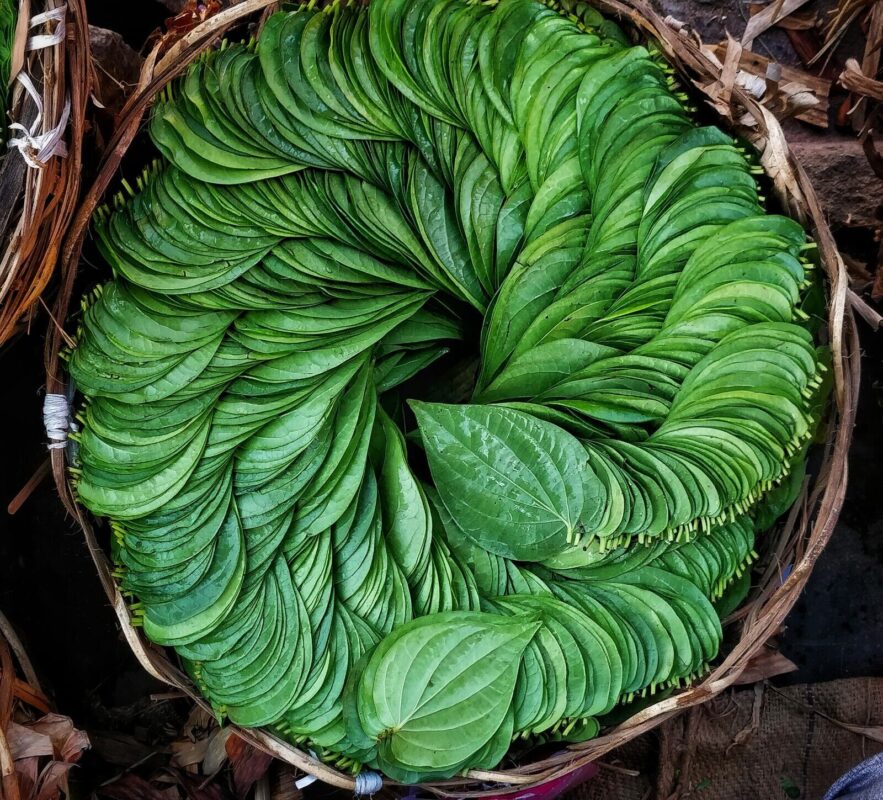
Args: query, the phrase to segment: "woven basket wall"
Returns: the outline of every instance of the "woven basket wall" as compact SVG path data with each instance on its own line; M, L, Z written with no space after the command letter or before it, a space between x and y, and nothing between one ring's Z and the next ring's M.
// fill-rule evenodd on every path
M54 273L63 239L78 203L82 169L81 155L86 107L90 93L90 52L84 0L20 0L12 69L10 119L16 125L10 129L10 147L5 151L0 170L0 346L28 324L31 314Z

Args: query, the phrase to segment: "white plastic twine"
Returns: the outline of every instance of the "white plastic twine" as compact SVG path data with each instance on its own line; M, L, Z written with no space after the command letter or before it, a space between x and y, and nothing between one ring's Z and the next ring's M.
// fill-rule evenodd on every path
M63 4L57 8L33 16L30 20L29 27L34 28L46 23L53 22L57 23L52 33L32 36L28 39L26 50L36 50L57 45L64 39L66 30L65 22L67 6Z
M8 129L21 134L8 140L7 145L9 149L18 149L29 168L40 169L49 158L56 155L63 157L67 155L67 149L63 137L70 115L70 99L66 98L58 124L50 130L40 133L44 109L42 98L28 74L23 71L17 74L16 79L23 87L34 103L38 113L29 129L17 122L10 124ZM64 40L66 28L65 21L67 5L33 16L28 26L32 28L48 23L55 22L55 27L51 33L31 36L27 43L27 50L37 50L58 45Z
M295 781L295 785L297 789L301 790L314 783L318 780L316 776L308 774L300 778Z
M67 397L62 394L47 393L44 400L43 409L43 419L47 437L49 439L48 450L62 449L67 446L69 430L73 427L70 414L70 407Z
M43 120L43 107L42 98L28 75L21 71L16 78L34 102L37 109L37 115L29 130L17 122L9 125L9 130L21 132L21 136L10 138L7 144L10 149L18 149L28 166L38 170L53 155L66 156L68 151L63 137L70 114L70 99L66 99L59 122L54 128L43 133L38 133Z
M364 771L355 775L354 797L367 796L373 796L382 788L383 782L382 776L379 773L371 771ZM301 790L316 782L318 779L315 775L307 774L295 781L296 787ZM310 750L309 753L312 757L318 759L318 757L314 751Z
M374 796L382 787L383 779L379 773L371 771L366 771L356 774L355 779L354 796L358 797L363 796ZM296 787L301 790L314 783L318 780L316 776L312 775L306 775L295 781Z
M380 790L383 782L382 777L379 773L371 771L359 772L355 777L355 782L354 795L361 796L367 795L372 796Z

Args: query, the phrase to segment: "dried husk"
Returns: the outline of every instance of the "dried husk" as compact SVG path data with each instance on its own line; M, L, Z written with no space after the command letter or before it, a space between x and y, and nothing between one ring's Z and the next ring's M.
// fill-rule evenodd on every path
M51 703L44 693L23 645L4 614L0 611L0 800L58 800L63 796L69 798L68 773L90 744L88 736L75 728L72 719L53 712Z
M65 38L55 46L25 51L26 37L43 32L28 29L29 16L62 8L64 0L46 0L46 3L24 2L19 22L12 77L20 70L30 77L42 99L43 120L37 135L50 131L63 122L66 102L70 103L69 118L64 135L67 156L53 155L37 167L28 166L19 151L12 149L5 154L2 171L10 173L3 184L0 226L0 346L26 325L55 270L63 239L78 202L83 165L81 159L86 109L91 87L89 39L84 0L66 0ZM19 84L15 84L9 116L29 127L36 114L34 102Z

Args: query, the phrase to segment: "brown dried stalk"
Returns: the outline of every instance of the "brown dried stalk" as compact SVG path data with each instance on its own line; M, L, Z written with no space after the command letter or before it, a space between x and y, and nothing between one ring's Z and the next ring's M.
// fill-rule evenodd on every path
M841 0L829 13L829 18L823 28L824 38L826 46L830 46L840 41L852 23L868 8L875 4L878 0Z
M838 80L841 86L849 91L874 100L878 102L883 102L883 82L870 77L863 72L861 67L855 59L848 59L845 67Z
M65 139L68 153L67 157L53 156L38 169L28 168L19 154L11 150L4 159L4 169L16 169L17 181L9 180L3 210L10 215L6 225L0 225L0 344L8 340L28 317L53 274L62 240L78 199L82 169L81 156L86 104L90 95L91 75L88 25L86 21L84 0L67 0L66 39L58 45L24 54L24 36L18 37L14 66L22 65L42 92L44 115L42 129L44 133L56 127L61 119L66 101L70 99L70 121ZM20 88L14 96L12 115L20 118L33 119L32 101ZM62 0L47 0L44 10L58 9L63 5ZM27 33L27 17L22 16L22 30Z

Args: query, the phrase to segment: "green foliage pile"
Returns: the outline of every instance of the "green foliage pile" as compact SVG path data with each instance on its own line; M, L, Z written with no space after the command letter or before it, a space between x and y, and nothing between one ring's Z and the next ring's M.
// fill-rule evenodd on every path
M7 106L12 59L18 8L17 0L0 0L0 144L6 139L6 131L9 121L7 117Z
M116 277L87 303L69 369L84 397L75 490L84 506L111 520L120 578L149 637L176 650L217 712L244 726L270 726L343 766L370 765L401 781L417 781L499 764L515 741L588 739L616 706L705 672L721 643L720 613L744 596L756 534L791 502L817 412L822 367L802 307L810 269L804 232L794 221L765 213L751 165L739 145L716 128L696 127L667 67L587 7L568 13L533 0L372 0L370 6L303 7L271 17L255 43L226 45L200 60L154 110L150 133L164 158L97 219L96 234ZM418 372L430 383L446 372L428 369L453 346L477 351L480 362L469 403L418 402L410 392Z

